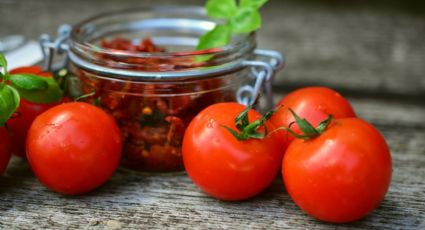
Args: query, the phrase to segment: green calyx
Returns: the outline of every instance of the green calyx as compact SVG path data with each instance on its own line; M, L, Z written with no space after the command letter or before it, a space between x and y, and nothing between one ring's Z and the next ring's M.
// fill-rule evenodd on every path
M288 127L282 128L287 131L296 138L301 138L299 139L307 140L312 139L322 134L330 124L333 119L333 115L329 115L326 119L319 123L318 127L314 127L305 119L300 118L292 109L289 109L290 113L291 112L295 119L296 124L298 125L300 129L303 134L302 135L298 134L293 131Z
M217 24L214 29L208 32L201 37L196 50L201 50L220 47L227 45L231 39L232 34L240 34L253 32L261 27L261 16L258 10L269 0L239 0L239 6L235 0L207 0L206 7L207 15L212 18L223 20L223 24Z
M0 122L0 126L3 126L6 122L14 113L19 106L20 100L21 97L28 101L35 103L51 103L58 102L62 97L62 91L61 89L53 77L44 77L33 74L9 74L7 66L7 61L4 55L0 52Z
M280 109L280 106L268 112L262 116L258 119L250 123L248 117L248 113L252 108L252 106L249 106L241 112L234 120L237 131L227 126L222 126L226 129L239 141L247 140L252 138L257 139L262 139L267 136L268 130L265 123L276 111ZM265 128L263 132L258 131L261 127Z

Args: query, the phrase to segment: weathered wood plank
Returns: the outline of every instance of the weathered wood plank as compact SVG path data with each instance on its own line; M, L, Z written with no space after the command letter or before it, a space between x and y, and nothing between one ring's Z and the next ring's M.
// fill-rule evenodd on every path
M241 229L250 228L275 229L285 227L293 229L303 229L310 228L319 229L338 228L342 227L355 229L376 228L390 229L394 228L409 229L423 229L425 224L425 171L423 167L425 163L425 127L414 127L416 121L409 125L393 126L393 122L400 121L397 113L388 113L387 119L377 125L388 141L392 152L394 167L393 177L390 190L381 206L369 216L361 221L344 225L331 225L316 221L301 212L289 198L279 178L262 194L255 198L244 202L222 202L211 198L199 191L185 174L168 174L162 175L142 174L121 169L117 173L106 185L87 195L76 197L66 197L50 191L39 184L24 161L15 160L4 176L0 178L0 228L9 228L13 227L26 228L89 228L95 229L124 227L129 228L152 227L189 228L234 228ZM357 101L358 113L364 114L366 119L376 116L376 119L389 111L397 110L397 105L378 105L377 113L367 112L370 108L375 108L373 102ZM417 115L424 114L423 110L416 108Z

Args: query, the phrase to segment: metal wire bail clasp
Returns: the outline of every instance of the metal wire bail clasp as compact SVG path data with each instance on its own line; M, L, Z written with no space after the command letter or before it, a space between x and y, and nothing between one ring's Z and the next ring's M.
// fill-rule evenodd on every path
M67 43L72 27L69 25L65 24L58 27L58 34L56 39L53 39L50 35L46 34L42 34L40 37L40 42L41 48L43 55L44 61L43 66L44 70L49 71L53 69L59 69L65 67L68 61L67 52L69 48ZM62 63L55 64L53 68L53 59L55 54L60 55L66 55Z
M266 97L266 104L265 109L270 110L274 105L273 101L273 97L272 86L274 77L277 70L283 68L284 64L284 58L282 54L276 51L270 50L266 50L258 49L253 53L264 60L243 61L242 65L250 68L252 73L255 78L254 86L250 85L245 85L238 89L236 97L238 102L245 105L250 105L254 104L258 100L261 93L263 90Z

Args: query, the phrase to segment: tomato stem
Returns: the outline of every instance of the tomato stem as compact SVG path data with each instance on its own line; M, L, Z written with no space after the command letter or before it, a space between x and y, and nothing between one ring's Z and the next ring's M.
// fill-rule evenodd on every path
M275 112L281 108L281 105L263 115L258 119L250 123L248 117L248 112L252 109L252 105L250 105L239 114L235 119L235 125L238 131L234 130L227 126L222 126L225 128L239 141L247 140L252 138L259 139L263 139L268 134L268 130L265 123ZM257 132L260 127L264 127L264 132Z
M270 134L281 130L285 130L286 131L294 137L299 139L308 140L313 139L318 136L322 134L330 124L333 119L333 115L329 115L325 120L321 121L317 127L315 127L305 119L300 118L293 110L289 108L289 110L293 115L295 119L295 121L290 123L288 127L280 127L270 132ZM300 129L303 134L298 134L291 129L292 124L298 124L298 125Z
M296 125L297 123L300 129L303 134L302 135L295 133L290 127L278 128L288 131L293 137L305 140L313 139L323 133L329 125L333 119L333 115L329 115L325 120L321 121L317 127L315 127L305 119L300 118L293 110L289 108L290 113L291 112L295 119Z

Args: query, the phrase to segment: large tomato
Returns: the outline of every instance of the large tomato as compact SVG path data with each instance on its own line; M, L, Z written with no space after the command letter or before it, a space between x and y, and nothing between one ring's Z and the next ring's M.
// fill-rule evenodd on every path
M0 175L3 173L7 166L10 158L11 153L10 150L10 139L8 133L8 132L5 126L1 126L3 127L0 127Z
M224 200L241 200L254 196L266 188L275 177L280 166L283 153L280 136L275 133L268 135L263 139L259 139L237 140L225 126L237 131L234 119L247 107L236 103L220 103L209 106L199 113L191 122L186 130L183 141L183 158L185 167L188 174L195 184L199 186L206 193L216 198ZM251 122L261 117L259 113L251 109L248 113L249 121ZM271 123L267 122L265 124L269 131L275 129Z
M277 111L271 118L270 121L277 127L289 127L295 132L299 134L300 132L298 125L294 123L294 118L289 110L290 108L301 117L305 118L308 121L314 126L317 126L321 121L326 119L329 114L332 114L334 118L356 117L355 113L349 102L337 92L329 88L323 87L306 87L291 92L287 95L277 104L283 107ZM288 145L294 138L285 131L281 131L285 139L285 145Z
M336 119L321 135L309 140L296 139L289 146L285 154L282 167L283 179L289 194L298 206L309 214L321 220L338 223L354 221L361 218L369 213L378 206L383 199L389 187L392 173L392 164L389 149L383 137L373 126L358 118L347 118L343 119Z
M43 104L30 102L22 98L20 100L20 104L14 116L7 121L8 128L10 132L12 151L15 155L22 157L26 156L25 146L26 138L28 130L35 118L43 112L60 103ZM46 72L42 72L41 67L37 66L32 66L28 67L21 67L10 71L10 74L36 74L40 76L51 76L51 73Z
M119 128L111 117L101 109L86 103L79 102L63 103L44 112L35 119L28 132L27 143L27 157L32 169L40 181L48 187L58 192L66 194L79 194L87 192L103 184L115 171L120 161L122 144Z

